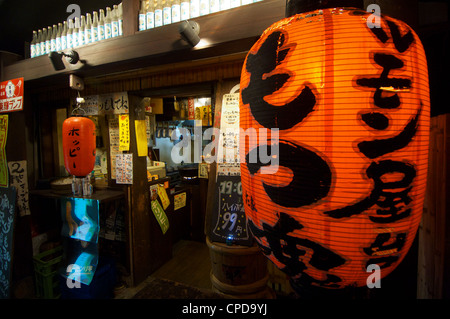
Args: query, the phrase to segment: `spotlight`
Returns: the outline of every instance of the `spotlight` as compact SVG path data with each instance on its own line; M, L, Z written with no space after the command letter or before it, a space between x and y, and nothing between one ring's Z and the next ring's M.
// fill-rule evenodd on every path
M65 69L65 66L62 60L62 57L65 56L67 61L71 64L76 64L79 60L79 56L77 52L73 50L71 50L67 52L69 53L61 52L50 52L49 55L48 55L51 61L53 66L56 71Z
M198 23L194 21L187 21L187 20L182 22L179 26L179 32L181 36L185 41L189 43L190 46L194 47L199 43L200 39L198 35L200 30L200 27Z

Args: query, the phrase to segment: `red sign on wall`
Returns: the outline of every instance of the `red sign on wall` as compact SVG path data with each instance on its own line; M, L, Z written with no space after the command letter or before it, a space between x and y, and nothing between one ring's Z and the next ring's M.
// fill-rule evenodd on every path
M19 111L23 110L23 102L24 82L23 78L19 78L1 82L0 83L0 113L10 112L15 111Z

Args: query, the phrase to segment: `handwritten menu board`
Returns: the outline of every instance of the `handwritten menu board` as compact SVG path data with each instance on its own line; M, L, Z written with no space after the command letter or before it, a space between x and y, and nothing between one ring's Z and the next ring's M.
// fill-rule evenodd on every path
M117 154L116 157L116 183L119 184L132 184L133 176L133 154Z
M118 117L114 117L109 119L108 123L109 127L110 150L111 168L111 178L114 179L116 178L116 155L121 153L119 150L119 121Z
M10 295L11 265L13 253L12 252L15 207L16 195L16 190L13 186L9 188L0 188L0 239L1 243L0 250L0 299L8 299Z
M220 122L220 134L218 146L217 167L217 175L240 175L239 146L239 93L231 93L229 94L224 94L222 104L222 112Z
M12 161L8 162L9 171L10 177L10 184L16 188L17 192L17 205L19 212L20 216L30 215L29 200L29 193L27 179L27 163L24 159L23 161Z
M130 133L129 122L129 118L128 114L120 114L119 117L119 150L122 151L127 151L129 150L130 142Z
M211 224L209 237L212 241L235 244L248 246L252 246L253 240L248 229L244 209L244 205L242 197L242 188L240 176L229 176L219 175L217 179Z

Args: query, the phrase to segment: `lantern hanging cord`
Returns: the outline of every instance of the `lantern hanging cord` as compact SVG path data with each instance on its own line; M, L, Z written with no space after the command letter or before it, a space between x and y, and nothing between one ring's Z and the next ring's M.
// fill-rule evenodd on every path
M86 112L82 107L81 109L81 104L85 103L85 101L83 97L81 97L80 93L78 90L78 95L76 99L77 105L76 103L76 107L72 110L72 114L73 116L75 112L81 110L86 114Z

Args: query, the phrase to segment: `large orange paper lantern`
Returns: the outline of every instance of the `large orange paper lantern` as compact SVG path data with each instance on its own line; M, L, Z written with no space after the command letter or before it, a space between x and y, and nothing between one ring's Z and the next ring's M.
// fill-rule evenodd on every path
M420 222L426 186L429 126L429 93L426 57L420 40L411 28L401 21L385 16L381 16L381 28L369 28L367 22L369 13L356 9L333 8L293 15L270 26L251 49L245 60L241 76L240 127L241 172L245 210L249 227L263 253L298 285L328 288L361 287L366 285L373 264L379 267L382 278L392 272L405 256L413 241ZM271 160L278 160L278 171L262 173L262 168L269 168L274 162L261 161L263 147L275 151ZM278 140L274 133L261 135L261 129L278 129ZM256 132L253 139L249 138L249 130Z
M95 163L96 143L95 123L87 117L77 116L72 116L64 121L62 129L63 141L63 150L65 169L71 174L77 177L84 177L90 173L94 168Z

